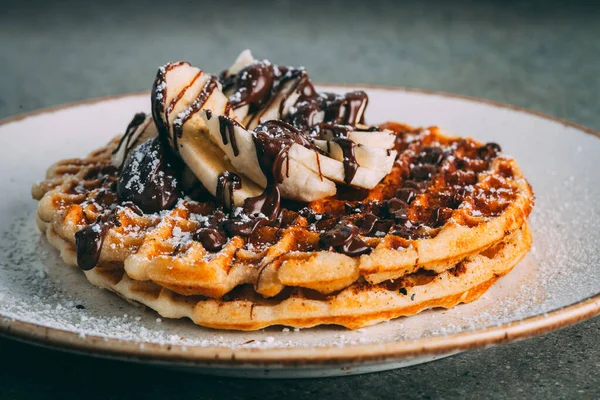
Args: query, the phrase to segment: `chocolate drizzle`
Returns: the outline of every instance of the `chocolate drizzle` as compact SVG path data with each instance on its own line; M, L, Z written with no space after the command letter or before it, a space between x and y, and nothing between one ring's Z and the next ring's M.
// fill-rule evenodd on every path
M188 84L181 89L177 95L173 97L166 108L165 113L165 124L169 127L169 116L178 102L185 94L190 87L192 87L197 80L199 78L203 75L203 71L200 70Z
M359 229L355 226L342 224L338 224L332 229L322 234L319 240L319 247L324 250L335 251L342 253L349 256L357 256L370 253L373 249L361 239L358 237Z
M229 102L234 109L249 105L253 112L267 103L272 96L272 90L275 83L275 72L272 64L267 61L260 61L244 67L236 74L225 77L222 73L223 90L227 91L231 90L233 93L229 98Z
M122 137L119 142L118 146L112 151L112 155L115 155L123 149L124 152L123 161L127 158L132 149L136 147L142 134L136 135L134 138L134 135L138 128L145 122L146 118L146 114L142 112L135 114L133 118L128 125Z
M325 111L325 121L329 123L355 126L356 124L364 122L364 111L368 102L368 95L363 91L354 91L344 95L340 95L329 93L325 93L324 96L323 106Z
M194 101L192 103L184 112L183 116L180 115L173 123L173 147L177 153L179 151L177 141L177 139L182 137L183 133L183 127L188 120L202 108L212 93L218 86L218 81L216 77L212 76L205 84Z
M345 134L351 129L355 129L356 125L364 123L364 111L368 103L368 95L363 91L356 91L341 95L330 93L323 93L317 94L313 89L302 94L295 104L286 115L282 115L283 119L302 130L309 130L320 124L332 131ZM322 121L317 121L316 116L322 112ZM305 89L313 86L307 81L304 85Z
M292 126L280 120L272 120L259 125L254 132L254 141L258 159L261 169L265 175L269 184L281 183L284 177L283 172L283 165L286 164L286 174L289 174L289 166L288 153L290 148L294 143L310 149L317 150L306 134L298 130Z
M231 146L235 157L239 156L239 151L235 134L234 129L235 121L228 117L220 114L219 119L219 129L222 141L225 146L231 141ZM212 114L207 112L207 119L211 118Z
M106 230L105 224L99 219L99 220L92 224L86 226L77 232L75 234L75 238L77 258L77 263L80 269L85 271L93 269L97 265L99 258Z
M209 251L214 252L219 251L227 242L227 237L223 233L218 230L214 228L201 228L193 234L193 239L201 242L204 248Z
M260 215L262 214L267 219L272 221L279 217L281 202L281 195L278 186L271 184L265 189L261 195L246 199L243 208L245 214L253 216Z
M126 207L130 209L137 214L141 216L142 212L136 205L129 202L124 202L121 206L103 214L99 215L95 222L86 226L75 233L75 241L78 267L85 271L93 269L98 263L100 256L102 247L106 234L111 227L121 225L117 212Z
M305 69L278 65L273 65L267 61L257 61L241 69L238 73L230 75L225 70L220 74L220 78L224 92L229 93L229 102L234 109L248 105L250 118L248 125L261 116L262 112L272 105L277 96L285 90L283 97L278 105L278 115L280 119L303 131L307 131L320 122L342 125L356 126L364 121L364 111L368 103L368 95L363 91L356 91L341 95L330 93L317 93L312 84ZM289 104L289 100L293 96L293 104Z
M334 138L345 138L348 134L353 128L352 126L327 123L324 122L317 125L313 126L311 134L313 136L322 139L327 139L327 132Z
M342 151L343 156L344 174L344 180L346 184L350 185L357 171L359 166L357 162L354 149L355 149L356 144L352 141L346 138L341 137L337 137L332 140L339 145Z
M162 114L165 110L166 96L167 96L166 79L167 73L175 68L185 65L190 65L190 63L188 62L179 61L181 62L171 63L159 68L151 92L151 102L153 119L157 127L159 134L164 137L164 139L168 141L169 137L169 128L166 123L166 119L162 119Z
M225 171L218 176L216 191L216 195L217 205L222 208L233 208L234 200L233 196L234 190L242 188L242 183L241 178L237 174L227 171Z

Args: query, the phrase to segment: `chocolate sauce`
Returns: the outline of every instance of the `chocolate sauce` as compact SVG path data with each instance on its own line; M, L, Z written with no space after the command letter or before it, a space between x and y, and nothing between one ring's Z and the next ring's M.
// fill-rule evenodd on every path
M269 184L281 183L284 177L283 172L283 166L285 162L287 166L286 174L289 174L289 166L288 153L290 148L294 143L311 149L316 150L315 146L311 142L307 135L288 124L279 120L272 120L259 125L255 130L254 141L257 153L259 164Z
M183 133L183 127L186 122L201 109L215 89L218 88L218 81L216 77L212 76L205 84L196 98L186 110L182 118L180 117L173 122L173 147L178 154L179 151L177 141L177 139L182 137Z
M445 155L442 149L438 147L426 146L422 148L422 149L418 157L418 163L428 164L436 166L441 164L444 159Z
M237 174L227 171L225 171L218 176L216 191L216 198L218 206L224 208L233 208L234 202L233 194L234 190L242 188L242 183L241 179Z
M199 78L203 75L203 71L200 70L188 84L181 89L177 95L172 98L169 104L166 108L165 113L165 124L169 127L169 116L178 102L185 94L190 87L192 87L197 80Z
M129 202L124 202L121 206L116 208L109 212L99 215L95 222L86 226L75 233L75 239L77 262L79 268L86 271L94 268L98 263L100 256L102 247L107 231L114 226L122 226L117 216L117 211L125 207L129 208L136 214L141 215L141 210L135 205Z
M193 239L201 242L204 248L209 251L214 252L221 250L223 246L227 243L227 237L223 233L216 229L212 228L201 228L193 234Z
M317 93L308 76L305 69L271 64L265 61L259 61L247 66L235 74L229 76L225 70L219 75L224 91L230 93L229 102L233 109L248 105L250 118L249 124L261 116L261 112L268 108L285 87L286 93L279 104L278 117L296 128L306 132L318 123L317 116L323 114L325 123L355 126L364 121L364 111L368 103L368 95L362 91L356 91L341 95L329 93ZM284 110L291 95L295 95L295 102L288 110ZM291 85L287 84L292 81Z
M313 136L326 140L327 137L326 133L330 133L334 138L346 138L348 134L354 127L347 125L339 125L328 123L323 122L313 127Z
M228 117L220 114L219 119L219 128L222 141L225 146L231 141L231 146L235 157L239 156L239 151L234 130L235 121ZM207 118L210 119L210 118L207 113Z
M373 249L358 237L359 229L358 227L350 225L338 224L337 226L321 235L319 241L319 247L324 250L335 251L342 253L349 256L356 256L370 253Z
M354 142L346 138L337 137L332 140L339 145L342 151L343 156L344 174L344 180L346 184L350 185L357 171L359 166L357 162L354 149L356 145Z
M330 131L336 136L346 136L348 131L356 129L356 124L362 124L364 120L364 111L368 102L368 97L366 93L361 91L352 92L342 95L327 93L317 94L313 89L307 95L303 95L290 110L288 114L282 117L288 122L300 130L319 129L316 125L321 125L321 129ZM323 121L315 125L315 118L318 113L323 113ZM312 87L312 85L308 86L309 82L306 87Z
M232 236L250 237L255 231L259 226L266 225L269 221L264 218L248 218L247 220L243 220L238 218L231 218L223 221L222 225L225 231L229 236L234 237Z
M318 114L322 112L322 107L319 102L311 101L304 101L298 102L294 105L294 111L289 113L285 119L293 126L301 130L306 131L317 124L316 118Z
M287 103L290 96L296 94L299 96L295 101L296 104L301 103L305 103L315 98L317 94L309 80L307 72L303 68L297 69L293 69L289 68L283 78L279 80L278 85L279 85L278 89L282 90L284 85L289 81L296 80L283 98L278 109L279 116L283 116L284 112L284 107ZM307 114L307 118L311 117Z
M275 83L275 72L272 64L268 62L262 61L247 66L241 70L236 74L223 79L223 91L233 90L233 92L229 99L230 104L235 109L249 104L252 111L260 108L266 104L272 95L272 90Z
M106 230L106 225L99 220L98 221L83 228L75 233L75 239L77 258L77 263L80 269L85 271L93 269L97 265L99 258Z
M146 114L142 112L135 114L133 118L128 125L126 129L124 134L120 140L118 146L113 150L111 154L114 155L118 153L124 145L124 156L123 161L125 160L132 149L138 145L139 139L142 135L139 135L134 138L134 134L140 125L142 125L146 119Z
M488 161L494 158L502 151L501 147L497 144L492 142L486 144L478 149L478 156L483 159L487 161Z
M359 229L359 233L364 234L362 235L367 235L372 233L374 229L376 224L379 220L377 216L368 212L355 222L356 225Z
M245 214L252 216L261 214L269 220L274 220L279 216L281 205L281 196L280 191L277 185L271 184L266 186L266 188L261 195L246 199L243 208Z
M175 63L171 63L159 68L151 92L151 99L152 115L159 134L168 140L169 136L169 128L162 117L162 113L165 111L166 95L167 97L166 86L166 77L168 72L182 65L190 65L190 62L177 62Z
M368 103L368 95L363 91L355 91L342 95L327 93L322 94L324 97L323 108L325 112L325 121L330 123L355 126L356 124L364 122L364 111Z
M417 193L417 189L408 187L404 187L399 189L395 191L395 197L409 204L416 198Z
M120 201L130 201L145 212L152 213L171 208L175 205L180 195L178 171L181 169L176 160L171 160L170 153L166 151L162 142L158 136L142 144L132 151L124 163L117 182L117 195Z

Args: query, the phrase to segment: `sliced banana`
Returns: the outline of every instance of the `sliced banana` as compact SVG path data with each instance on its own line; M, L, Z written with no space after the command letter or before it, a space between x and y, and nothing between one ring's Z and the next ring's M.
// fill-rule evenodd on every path
M375 148L392 149L395 144L396 137L394 133L390 131L380 131L374 132L356 131L352 131L348 133L347 137L355 143Z
M384 172L388 174L391 170L395 161L397 153L395 150L384 149L375 147L357 145L354 150L357 163L362 167ZM325 152L329 153L330 157L339 161L343 161L344 157L341 147L333 141L315 140L314 144Z
M267 180L258 161L257 152L252 133L245 129L240 125L234 122L230 124L224 124L223 128L228 130L231 125L234 130L225 132L223 137L221 131L221 118L213 114L209 116L205 111L200 114L206 123L211 140L226 154L234 167L263 188L267 186ZM315 171L298 162L294 159L290 158L289 162L284 162L282 168L283 181L278 185L282 195L286 198L308 202L332 196L336 193L336 185L331 181L324 178ZM238 150L234 152L234 143ZM234 135L234 139L229 135Z
M290 157L289 163L285 163L284 172L283 170L284 177L283 181L278 185L280 189L282 196L289 199L309 202L336 195L337 189L335 183L319 174L318 172L311 169L301 163Z
M231 67L226 70L225 76L230 76L236 74L244 68L252 64L256 61L252 55L250 49L244 49L238 56Z
M226 171L238 174L242 180L242 187L234 192L234 202L236 206L242 205L245 199L259 195L267 185L268 181L260 166L252 130L259 124L272 119L279 119L295 105L299 96L298 87L306 77L302 75L285 83L269 103L255 115L246 116L248 110L242 107L232 114L226 96L216 78L188 64L180 62L168 65L159 71L153 94L153 107L156 126L167 135L172 146L194 174L212 194L216 195L219 175ZM336 191L335 182L343 183L346 175L343 152L338 144L326 138L314 143L328 153L329 157L299 144L292 144L287 151L287 159L281 164L283 179L279 186L283 197L296 200L311 201L334 195ZM362 188L373 188L391 171L396 155L393 150L394 138L392 132L348 132L348 138L360 145L353 148L358 166L350 184ZM235 74L255 61L249 51L243 51L226 74ZM245 126L232 120L242 120Z
M226 171L234 172L239 175L242 180L242 184L241 188L233 191L233 199L235 206L242 206L246 198L258 196L263 190L253 182L241 175L233 165L225 159L223 152L210 141L201 131L196 130L184 133L185 144L181 149L181 155L187 165L208 190L211 194L216 195L216 191L219 175Z
M289 157L303 164L310 169L335 182L344 183L345 173L345 168L342 162L315 152L300 145L294 144L290 147L289 153ZM370 189L376 186L387 174L387 172L370 169L359 166L350 184L357 187Z
M210 110L217 115L227 113L227 99L221 91L214 77L204 73L200 70L184 63L179 63L166 70L163 80L162 96L154 96L162 103L160 108L161 112L156 115L160 120L157 125L163 124L168 131L170 143L186 164L209 191L215 196L219 174L228 171L241 175L237 169L225 159L225 153L211 142L206 135L206 125L199 113L202 109ZM250 180L242 177L242 187L234 192L234 202L236 206L242 205L246 198L259 195L263 190Z
M261 169L258 159L254 140L251 133L246 130L239 124L226 117L202 111L200 115L206 124L208 132L212 142L216 144L227 156L233 166L258 185L264 188L267 184L267 179Z
M396 137L394 133L390 131L385 130L383 131L349 131L345 136L356 144L358 144L375 148L392 149L394 146ZM331 140L335 137L331 131L324 130L321 135L324 140Z

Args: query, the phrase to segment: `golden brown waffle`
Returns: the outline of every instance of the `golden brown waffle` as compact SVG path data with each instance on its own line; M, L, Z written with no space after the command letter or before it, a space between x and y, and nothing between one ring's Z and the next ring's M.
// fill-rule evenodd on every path
M128 207L122 207L117 204L116 192L117 169L110 163L111 153L120 140L115 139L104 148L93 152L84 159L69 159L59 161L48 169L46 179L32 188L32 196L39 201L37 217L38 226L44 231L51 229L70 244L72 253L65 253L65 261L73 265L77 265L74 249L76 232L97 220L99 216L107 210L113 210L113 217L117 223L107 232L100 257L103 263L122 262L140 245L146 230L159 222L160 218L155 215L140 215L134 212Z
M129 208L117 205L114 190L116 171L110 164L110 151L116 142L82 160L64 160L49 169L47 180L33 188L34 196L40 199L38 218L44 223L50 223L56 234L73 244L75 232L97 219L101 212L110 209L117 223L109 229L103 244L99 264L122 261L129 276L137 280L150 280L183 295L200 295L219 298L240 284L253 284L257 292L266 297L275 296L287 286L308 288L327 294L347 287L362 277L372 284L408 275L422 269L440 272L453 268L459 261L497 243L524 224L533 204L533 195L514 160L501 156L487 161L478 159L482 145L474 141L443 136L436 128L423 132L413 131L403 134L410 137L397 165L390 175L360 201L326 200L311 203L308 208L324 218L314 223L299 213L289 211L286 217L290 222L283 228L261 227L258 242L234 236L220 252L209 252L191 236L200 227L203 216L214 209L212 202L180 201L175 209L155 215L139 215ZM456 149L437 168L422 194L418 188L405 214L413 221L432 219L431 212L437 210L437 219L446 221L426 224L402 235L389 234L360 236L375 249L371 254L354 257L318 249L319 230L338 220L359 225L367 212L378 212L374 208L397 193L411 175L410 168L426 146ZM461 189L464 193L459 203L454 197Z
M118 140L82 159L62 160L49 169L45 180L32 189L33 197L40 200L37 215L39 225L67 263L77 265L74 233L102 218L110 217L102 244L97 267L85 273L92 282L150 306L166 316L189 317L201 325L234 329L253 329L282 323L300 327L326 323L355 327L402 315L408 315L428 307L448 307L477 298L500 276L509 271L529 248L530 236L525 224L533 204L533 195L516 162L498 152L494 145L443 135L437 128L414 130L401 124L390 123L383 126L398 133L397 147L399 158L391 173L371 191L339 191L338 198L313 202L303 209L292 203L283 211L281 227L261 226L251 238L232 237L220 251L208 251L193 235L215 209L214 201L181 199L173 209L154 214L144 214L134 206L119 203L116 194L117 169L111 165L110 155ZM371 253L355 257L323 249L318 239L340 223L359 226L361 239L374 249ZM408 303L396 293L399 285L411 286L416 281L423 283L415 286L421 301ZM391 217L407 223L392 228L384 222ZM456 275L457 265L468 272ZM246 307L253 309L248 318Z
M498 279L509 272L531 247L531 235L526 223L520 229L500 242L481 253L469 256L453 268L438 274L422 270L397 280L375 285L357 282L338 292L326 295L307 289L290 288L273 298L266 299L255 292L251 286L241 285L220 300L199 296L183 296L152 282L132 280L122 269L112 265L98 267L85 273L89 281L96 286L110 290L129 300L141 303L157 311L161 316L169 318L189 318L196 324L212 328L239 330L255 330L274 325L282 325L303 328L324 324L333 324L355 329L402 316L408 316L430 308L449 308L476 300ZM49 242L59 249L70 249L70 244L49 229L48 234Z

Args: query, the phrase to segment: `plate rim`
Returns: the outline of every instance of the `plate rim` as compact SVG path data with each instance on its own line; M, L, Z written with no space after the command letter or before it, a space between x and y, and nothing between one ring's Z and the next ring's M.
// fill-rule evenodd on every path
M390 362L402 359L440 355L526 339L566 327L591 318L600 314L600 292L576 303L542 314L498 326L478 330L418 339L356 345L288 348L236 348L191 346L131 341L90 335L82 336L78 333L16 320L0 314L0 335L35 344L78 353L137 361L206 366L228 365L240 367L275 366L284 367L308 365L328 365ZM359 89L370 89L423 94L465 100L513 110L553 121L600 138L600 132L577 123L518 106L470 96L437 91L386 85L317 83L317 86ZM80 106L148 94L148 90L71 102L39 109L1 119L0 126L37 116Z

